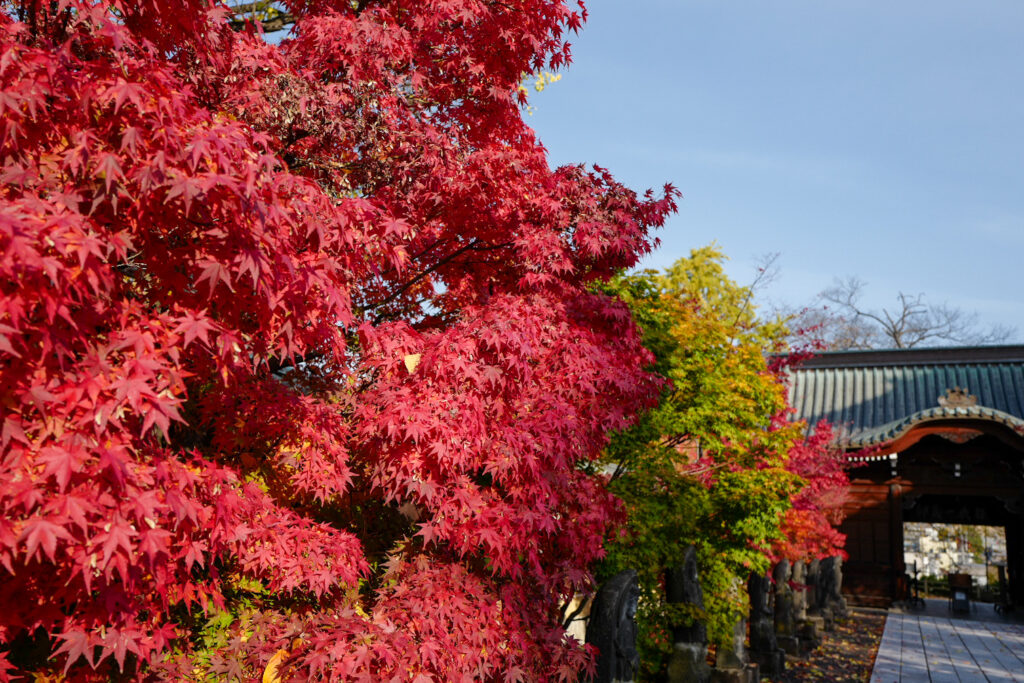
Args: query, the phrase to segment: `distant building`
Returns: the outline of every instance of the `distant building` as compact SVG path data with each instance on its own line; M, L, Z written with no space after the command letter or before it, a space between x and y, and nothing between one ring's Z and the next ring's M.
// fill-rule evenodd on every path
M990 566L1005 565L1007 560L1004 530L1000 527L953 525L940 525L917 522L904 523L904 562L909 575L940 577L951 572L966 573L973 576L975 584L979 586L987 585Z
M1024 346L1004 346L822 353L793 370L789 395L798 417L813 425L822 419L832 423L856 467L850 471L852 486L842 531L848 535L844 588L855 603L886 605L899 598L906 565L904 555L904 522L989 525L1003 528L1010 595L1019 604L1024 604L1024 356ZM953 553L949 561L961 560Z

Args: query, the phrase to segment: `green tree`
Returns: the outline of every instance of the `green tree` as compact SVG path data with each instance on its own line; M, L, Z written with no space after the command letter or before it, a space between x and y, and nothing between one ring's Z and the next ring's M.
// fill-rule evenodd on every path
M788 452L802 437L802 426L785 421L787 402L780 372L770 364L767 352L781 350L786 330L777 320L760 320L753 305L751 288L736 285L723 271L723 253L713 245L694 250L663 273L650 270L617 278L607 288L626 301L643 332L644 344L653 353L652 368L666 379L659 404L631 429L614 436L602 464L611 472L610 489L624 501L629 518L620 533L607 544L608 554L599 573L605 577L629 566L639 570L642 594L640 609L641 657L647 678L663 668L671 648L670 630L699 616L706 619L712 641L722 642L730 635L732 623L747 611L745 581L751 571L764 572L769 568L768 549L780 536L781 520L804 481L786 470ZM677 564L688 544L697 548L705 597L705 615L698 615L664 601L664 568Z

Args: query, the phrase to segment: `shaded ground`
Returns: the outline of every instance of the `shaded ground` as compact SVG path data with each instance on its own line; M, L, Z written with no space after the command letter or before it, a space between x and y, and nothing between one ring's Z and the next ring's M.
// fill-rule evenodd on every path
M885 612L855 610L844 623L838 623L834 631L826 634L824 644L804 659L787 658L787 670L781 678L773 679L774 683L802 683L808 681L826 681L840 683L862 683L870 680L872 669L885 624Z

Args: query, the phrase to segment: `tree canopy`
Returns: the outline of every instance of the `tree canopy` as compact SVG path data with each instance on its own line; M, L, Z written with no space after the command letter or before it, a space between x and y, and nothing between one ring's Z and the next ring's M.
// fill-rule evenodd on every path
M231 28L228 8L201 0L10 0L0 3L0 400L4 406L0 458L0 681L22 672L64 672L78 680L158 675L173 679L460 680L574 680L591 655L561 630L558 603L589 584L589 569L621 508L583 467L657 395L658 382L642 369L650 359L624 305L590 288L651 249L649 233L674 207L674 189L638 197L602 169L552 168L523 118L522 74L564 66L570 59L566 36L580 27L585 14L561 1L290 0L279 4L295 21L287 40L268 45L253 22Z
M655 359L652 369L666 380L659 403L633 427L616 435L605 453L604 468L611 473L610 489L623 499L628 513L624 532L612 535L602 573L607 576L627 567L638 568L644 597L640 607L642 660L650 675L664 666L672 645L671 629L699 617L706 619L710 637L720 643L731 637L733 624L747 611L746 580L751 572L765 573L773 559L818 557L838 553L844 538L834 530L846 484L841 455L833 449L827 424L806 436L806 424L791 422L784 377L786 356L771 355L785 350L786 328L780 320L759 318L752 301L752 290L730 280L721 266L725 256L713 246L696 249L663 272L650 271L620 276L605 288L626 300ZM700 616L665 601L664 570L679 563L688 545L696 546L707 612Z

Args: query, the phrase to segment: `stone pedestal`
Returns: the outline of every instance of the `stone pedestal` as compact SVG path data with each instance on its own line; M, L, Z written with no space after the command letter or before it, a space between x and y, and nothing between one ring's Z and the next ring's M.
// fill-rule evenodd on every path
M728 643L723 643L718 646L716 654L716 664L711 673L711 682L716 683L756 683L759 679L757 665L751 667L744 644L747 633L746 619L741 619L734 626L732 637Z
M707 663L707 648L705 644L678 642L673 645L673 653L668 663L667 679L669 683L708 683L711 679L711 670Z
M803 653L803 648L800 639L794 635L792 636L777 636L777 641L778 645L787 655L794 656L801 656Z
M779 647L772 628L769 622L752 623L750 639L751 643L750 658L759 665L759 669L768 677L775 678L782 674L785 669L785 652Z
M824 623L824 632L835 632L835 618L830 608L824 608L820 611L820 615Z
M721 670L716 667L711 673L711 679L712 683L757 683L760 681L759 668L757 664L752 663L747 665L741 669L735 669Z
M813 650L822 645L825 628L825 623L822 617L814 615L810 615L797 625L797 633L802 642L802 646L807 650Z

